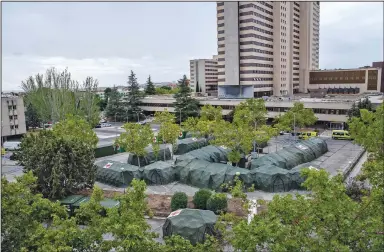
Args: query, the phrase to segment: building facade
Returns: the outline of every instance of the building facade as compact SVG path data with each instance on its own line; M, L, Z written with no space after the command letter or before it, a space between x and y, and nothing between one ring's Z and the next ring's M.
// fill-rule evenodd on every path
M348 119L348 111L357 100L362 98L364 96L358 95L351 97L342 96L333 98L326 98L322 99L305 97L301 98L297 97L289 98L270 98L265 101L265 105L268 112L267 117L271 119L275 118L293 107L295 102L302 102L306 108L314 109L313 110L319 122L338 122L345 123ZM173 97L161 96L154 96L150 98L148 97L142 99L142 103L140 105L141 109L149 113L154 113L157 111L162 111L166 110L172 113L175 112L174 104L175 100ZM200 107L209 104L215 107L219 106L222 108L222 112L224 116L232 112L237 105L244 101L244 99L222 99L211 97L199 97ZM377 96L375 102L371 101L373 103L381 104L383 101L383 95Z
M1 103L2 115L1 130L2 140L7 137L21 135L26 133L25 109L23 99L22 97L14 96L5 96L7 97L2 96Z
M217 2L218 58L218 96L224 98L245 98L277 95L275 96L288 95L305 91L303 80L307 77L304 70L319 69L319 19L320 9L319 2L283 2Z
M358 69L350 69L328 70L312 70L305 74L309 76L304 81L305 89L314 89L327 90L327 94L358 94L370 92L374 93L376 92L380 92L381 87L382 75L382 68L360 68Z
M217 56L213 56L213 59L196 59L190 60L190 86L193 93L199 93L203 95L212 96L217 96Z
M381 62L374 62L372 63L372 67L376 68L380 68L381 70L382 75L381 73L380 87L380 92L384 92L384 78L383 71L384 67L384 63L383 61Z

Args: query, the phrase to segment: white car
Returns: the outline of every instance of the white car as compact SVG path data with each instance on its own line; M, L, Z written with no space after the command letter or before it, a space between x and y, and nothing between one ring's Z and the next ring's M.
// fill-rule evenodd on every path
M19 150L20 148L21 142L16 141L14 142L4 142L3 147L6 150L11 150L11 151L15 150Z
M111 127L112 125L108 123L101 123L101 127Z

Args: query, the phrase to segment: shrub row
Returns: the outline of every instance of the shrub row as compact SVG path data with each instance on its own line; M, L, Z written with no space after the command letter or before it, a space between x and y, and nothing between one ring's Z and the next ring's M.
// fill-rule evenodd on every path
M201 189L196 192L193 198L193 202L196 209L209 210L213 211L215 214L219 214L227 210L227 199L226 194L222 193L215 193L207 189ZM178 209L187 208L188 198L186 194L182 192L178 192L173 195L171 202L171 210L174 211Z

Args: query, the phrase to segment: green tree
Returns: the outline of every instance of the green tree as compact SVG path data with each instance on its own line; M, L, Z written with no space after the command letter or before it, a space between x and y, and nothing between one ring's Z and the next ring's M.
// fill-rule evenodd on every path
M281 125L286 128L289 128L295 130L296 127L303 128L303 127L312 125L317 122L317 118L314 114L313 110L311 109L307 109L305 108L303 103L299 102L295 102L293 107L282 115L275 119Z
M158 135L161 136L164 144L171 144L172 155L173 157L173 149L181 131L181 130L180 126L174 123L170 122L165 122L160 125L160 129L159 130ZM165 151L164 154L165 156Z
M174 123L175 123L175 115L169 112L167 111L169 110L165 110L163 111L156 111L155 113L153 122L161 125L162 124L167 122Z
M351 108L352 109L348 110L348 116L350 121L352 118L353 117L361 117L360 112L361 109L365 109L369 111L372 111L373 109L372 103L370 101L368 97L367 97L362 100L359 100L357 104L355 103L353 103Z
M200 118L201 120L210 121L218 121L222 120L222 110L221 106L219 106L215 107L209 104L205 104L201 109L200 114Z
M253 220L248 224L244 219L233 227L233 233L227 236L234 248L243 251L251 251L263 248L270 251L381 251L384 245L384 241L381 233L383 229L382 220L383 202L379 208L366 197L361 204L348 198L341 174L330 179L328 173L324 170L319 171L307 169L302 172L303 176L307 178L303 185L312 193L308 195L300 195L274 196L273 200L269 202L267 211L254 216Z
M25 112L26 122L27 129L32 128L37 128L41 126L41 121L39 117L39 116L31 103L29 103Z
M156 90L154 85L152 81L151 80L151 76L149 76L147 80L145 92L148 95L154 95L156 94Z
M63 138L70 141L78 141L91 147L92 148L97 148L98 139L96 133L92 129L92 128L87 121L79 116L67 115L66 119L57 123L53 127L52 131L55 136Z
M175 113L179 114L178 115L177 119L176 119L178 123L180 123L185 120L189 117L194 117L198 116L199 112L199 101L191 97L191 90L189 86L188 85L188 81L185 74L184 74L183 78L178 81L178 93L175 94L174 97L176 100L174 104L175 109ZM181 122L180 120L181 117Z
M112 89L109 87L107 87L104 91L104 99L108 104L110 93L111 95Z
M51 121L56 122L64 119L67 114L71 114L85 116L88 121L93 125L95 118L99 118L99 108L95 97L95 93L99 82L91 77L87 77L81 86L77 81L72 80L70 72L66 69L59 73L55 68L51 68L46 71L45 75L41 74L37 74L36 76L30 76L27 80L23 81L21 86L26 94L27 103L31 103L35 109L40 119L46 122Z
M257 99L253 98L251 99L247 99L246 101L242 102L235 108L234 119L235 122L240 121L247 122L256 130L263 125L265 125L267 119L267 115L268 113L263 99Z
M145 148L152 143L154 137L153 132L150 125L142 125L135 123L125 123L122 128L127 132L123 132L114 142L127 151L137 156L139 166L140 168L140 158L147 154Z
M1 236L2 237L1 246L2 251L10 252L17 251L33 251L36 249L32 246L35 239L35 234L43 227L43 223L50 224L52 221L51 215L55 215L62 217L66 217L66 210L57 203L54 203L47 199L44 199L41 194L36 194L36 178L30 172L22 176L16 177L16 181L10 182L4 177L1 178L1 217L2 221Z
M350 132L352 137L357 143L362 145L365 149L371 153L378 159L384 159L384 134L383 130L384 120L384 105L380 105L375 112L369 111L366 109L360 109L360 117L354 117L348 122Z
M217 122L213 132L214 138L211 142L216 145L228 147L231 151L228 157L229 161L236 164L240 161L241 154L248 154L252 150L253 142L253 131L251 127L246 123L242 122L235 123L235 122L231 123L224 121L222 121L218 123Z
M140 114L142 113L142 109L139 107L141 102L141 100L144 96L143 92L140 91L140 88L135 74L132 70L131 73L129 77L128 78L128 90L129 92L127 96L127 101L125 105L126 108L129 112L130 117L131 117L136 121L140 120Z
M112 91L109 93L108 98L108 103L105 111L105 115L113 120L122 121L127 112L124 108L122 100L122 96L118 91L116 87L113 87Z
M32 171L33 175L37 177L37 188L38 192L42 193L44 197L56 199L61 198L84 188L90 188L94 185L96 169L94 162L94 148L89 144L84 143L71 137L64 137L51 131L41 131L34 135L29 135L23 138L21 142L21 150L19 154L20 163L24 165L24 172Z
M148 251L152 252L160 251L160 244L153 239L158 236L154 233L149 231L150 227L147 223L144 217L144 213L147 211L148 207L145 201L146 196L145 194L146 186L145 182L134 179L131 183L131 187L128 187L125 194L117 197L120 202L120 209L114 208L108 211L108 217L105 221L106 231L114 237L114 241L105 241L106 247L109 248L114 248L118 251Z
M159 111L155 113L155 117L154 122L160 124L159 133L158 131L158 136L160 136L163 141L164 144L171 144L172 153L173 155L173 147L177 140L181 130L179 126L174 123L175 121L175 115L170 113L166 110L165 111L159 112ZM164 153L164 160L165 158L165 151Z
M192 132L195 136L204 137L208 137L212 135L216 126L216 124L221 122L222 120L223 122L222 115L222 110L221 106L215 107L211 105L204 105L201 110L200 113L200 118L189 117L184 123L183 121L183 127L187 130Z

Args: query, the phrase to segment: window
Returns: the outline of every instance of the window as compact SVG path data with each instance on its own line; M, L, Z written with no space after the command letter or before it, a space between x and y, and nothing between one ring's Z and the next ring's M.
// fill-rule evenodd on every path
M16 105L14 105L13 107L14 111L16 109Z
M7 107L9 108L7 109L12 110L13 105L12 107L11 105Z
M9 120L13 120L13 116L9 116Z
M11 130L14 129L14 125L10 125L10 128Z
M14 129L18 129L18 125L13 126L16 128Z

